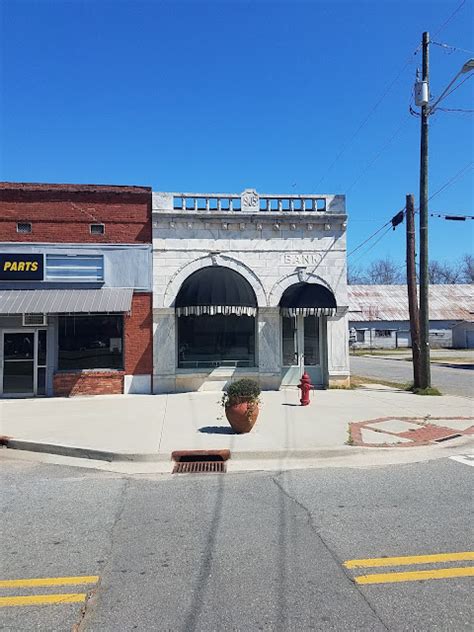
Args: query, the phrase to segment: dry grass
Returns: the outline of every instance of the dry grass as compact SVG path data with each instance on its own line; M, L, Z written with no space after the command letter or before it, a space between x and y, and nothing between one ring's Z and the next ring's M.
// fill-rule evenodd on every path
M351 375L351 388L358 388L364 385L369 384L378 384L394 388L401 390L411 390L413 384L407 383L401 383L380 378L372 378L361 376L355 375Z

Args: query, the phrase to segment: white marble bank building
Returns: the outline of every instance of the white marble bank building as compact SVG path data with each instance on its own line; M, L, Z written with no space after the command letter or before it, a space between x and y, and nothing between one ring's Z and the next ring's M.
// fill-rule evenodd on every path
M349 386L346 265L346 222L345 197L340 195L288 195L260 194L254 190L246 190L241 194L153 192L152 216L153 226L153 293L154 361L153 389L155 393L193 391L219 388L239 377L254 377L264 390L297 384L304 369L309 373L315 386L324 388L330 385Z

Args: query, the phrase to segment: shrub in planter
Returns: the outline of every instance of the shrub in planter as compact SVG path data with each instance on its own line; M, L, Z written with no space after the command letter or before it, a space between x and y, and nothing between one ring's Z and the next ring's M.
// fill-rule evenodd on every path
M222 404L225 410L226 416L235 433L246 433L250 431L256 422L259 412L260 395L261 391L260 387L257 381L249 378L243 378L230 384L225 391L222 400Z

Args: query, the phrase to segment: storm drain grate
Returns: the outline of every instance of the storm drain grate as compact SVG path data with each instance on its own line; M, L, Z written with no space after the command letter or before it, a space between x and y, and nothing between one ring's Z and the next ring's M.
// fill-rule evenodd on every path
M453 439L458 438L462 436L462 434L459 433L455 434L449 435L435 439L434 442L443 442L448 441Z
M183 473L224 473L228 470L226 461L230 458L230 450L212 450L210 451L176 451L172 453L172 458L175 462L172 473L174 474Z
M226 463L222 461L195 461L193 462L180 462L176 463L173 470L172 474L183 473L214 473L219 472L226 473Z

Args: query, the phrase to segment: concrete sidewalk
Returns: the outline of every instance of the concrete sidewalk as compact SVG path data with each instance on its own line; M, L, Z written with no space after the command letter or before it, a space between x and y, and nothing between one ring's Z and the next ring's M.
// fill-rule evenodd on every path
M340 460L355 457L361 462L378 462L375 452L381 453L380 462L387 463L388 453L398 452L396 460L413 459L415 447L405 449L401 444L413 443L406 432L399 440L393 433L412 430L410 419L416 419L423 425L430 416L429 425L442 427L438 434L472 432L474 403L471 399L451 396L435 397L421 397L402 391L372 385L358 390L330 390L313 392L311 406L299 406L299 390L293 389L263 393L260 416L252 432L246 435L236 435L232 433L220 404L221 393L211 392L145 396L103 396L62 399L3 400L0 404L0 434L21 442L31 442L32 446L17 447L91 459L104 462L114 461L114 470L131 471L170 471L171 452L175 450L191 450L230 449L233 464L240 460L243 469L258 469L262 462L278 461L282 465L291 461L333 457ZM350 435L349 426L357 428L364 422L363 432L358 432L357 448L346 444ZM391 450L364 447L363 433L371 437L365 444L395 447ZM463 437L450 442L449 447L465 446L468 438ZM434 454L431 448L446 449L448 444L419 448ZM370 430L371 420L379 425ZM394 418L388 422L380 422L387 418Z

